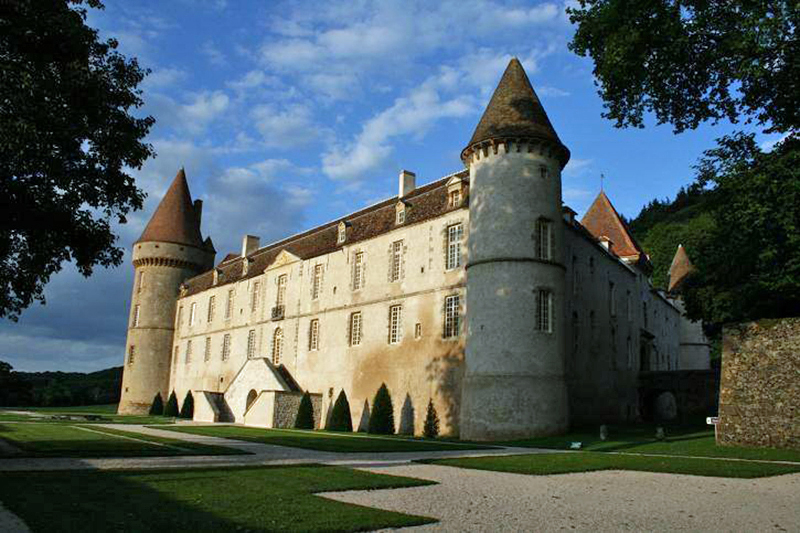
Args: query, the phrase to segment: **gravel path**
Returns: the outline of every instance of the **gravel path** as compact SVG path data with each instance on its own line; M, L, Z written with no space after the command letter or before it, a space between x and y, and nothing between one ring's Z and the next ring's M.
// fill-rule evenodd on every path
M435 465L407 464L365 469L372 472L434 480L438 485L394 490L327 493L326 497L344 502L437 518L441 522L418 529L450 531L545 531L559 530L608 531L697 531L701 530L740 531L800 531L800 474L748 480L637 472L610 471L550 476L535 476L464 469Z

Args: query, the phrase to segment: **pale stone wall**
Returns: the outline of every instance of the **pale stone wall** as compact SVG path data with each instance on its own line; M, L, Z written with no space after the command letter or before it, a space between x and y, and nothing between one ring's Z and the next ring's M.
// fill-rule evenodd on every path
M726 326L723 331L722 369L719 404L719 424L717 428L717 443L723 445L791 448L800 450L800 380L797 375L800 370L800 318L785 318L777 320L764 320L742 324Z
M701 321L692 321L685 317L685 307L682 298L677 298L672 301L681 314L682 318L680 324L680 355L679 368L682 370L705 370L710 368L710 345L708 340L704 333Z
M175 244L146 242L135 244L133 252L133 261L140 264L135 268L127 339L125 353L121 401L118 409L120 414L147 414L156 394L160 393L165 404L169 396L170 362L170 349L173 342L176 302L180 284L188 278L197 274L213 262L213 256L207 251ZM138 326L134 326L134 315L137 304L139 308ZM129 361L130 346L135 346L134 361Z
M641 370L675 370L678 366L680 313L663 295L653 290L647 278L639 271L613 256L600 245L587 240L578 229L568 229L566 243L566 300L564 317L566 332L564 347L572 424L579 425L584 423L632 421L639 417L639 401L637 389L637 376ZM642 355L642 343L650 345L649 354ZM614 287L614 313L612 313L611 283Z

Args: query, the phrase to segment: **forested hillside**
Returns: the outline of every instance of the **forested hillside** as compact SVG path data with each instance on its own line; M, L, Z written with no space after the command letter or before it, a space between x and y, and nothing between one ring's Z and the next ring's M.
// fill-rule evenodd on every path
M39 372L17 372L8 364L0 361L0 406L6 407L15 406L62 406L112 404L119 402L122 374L122 367L115 367L91 373Z

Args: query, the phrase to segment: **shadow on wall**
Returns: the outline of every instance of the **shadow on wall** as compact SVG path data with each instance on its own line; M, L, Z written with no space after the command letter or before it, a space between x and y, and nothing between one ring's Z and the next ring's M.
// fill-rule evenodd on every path
M369 401L365 399L361 417L356 431L365 433L368 432L370 415L370 410Z
M415 410L409 394L407 393L401 410L400 423L398 430L398 434L405 435L414 435L414 418Z
M440 414L440 418L443 423L443 434L449 434L455 437L459 436L459 423L462 379L464 374L464 341L459 341L443 354L432 359L426 367L427 380L435 386L434 392L441 403L442 409L437 408ZM433 403L437 403L435 398Z

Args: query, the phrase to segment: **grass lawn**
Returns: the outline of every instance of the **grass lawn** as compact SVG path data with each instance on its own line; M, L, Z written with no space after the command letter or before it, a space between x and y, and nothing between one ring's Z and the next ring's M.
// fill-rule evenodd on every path
M409 452L455 450L486 449L491 447L474 444L462 444L410 438L377 436L352 433L341 433L322 431L274 429L266 429L235 426L171 426L162 428L171 431L227 438L270 444L324 451L349 453L354 452Z
M83 423L149 424L168 424L173 423L173 419L169 417L145 415L116 415L117 403L107 405L84 406L62 407L14 407L0 408L0 422L7 421L23 421L64 422L73 424L77 422ZM69 417L79 417L79 420L61 420L52 417ZM84 420L84 416L100 416L101 420ZM19 414L23 411L30 412L31 415ZM6 411L14 411L12 414Z
M569 452L564 453L521 455L427 460L421 462L465 468L535 475L543 475L575 473L604 470L629 470L718 477L753 478L800 472L800 465L712 459L700 459L685 457L655 457L592 452Z
M561 436L540 438L506 442L502 444L524 447L545 448L567 450L571 442L578 441L583 443L583 450L592 451L661 454L686 456L730 458L800 462L800 451L765 448L749 448L716 446L713 429L707 429L695 427L681 427L666 428L667 439L661 442L654 438L655 426L609 426L609 440L603 442L599 438L599 431L596 427L589 431L577 431Z
M35 531L210 531L351 531L401 527L431 523L433 519L362 507L313 496L314 492L410 487L431 484L424 480L381 475L338 467L304 466L128 471L10 472L0 475L0 499L6 507L19 516Z
M8 456L15 457L130 457L192 455L228 455L247 453L239 450L223 447L189 443L176 439L168 439L98 427L86 426L91 432L78 426L52 423L0 423L0 438L21 450L21 454L4 453L0 447L0 457ZM135 438L141 440L131 440L122 436Z

